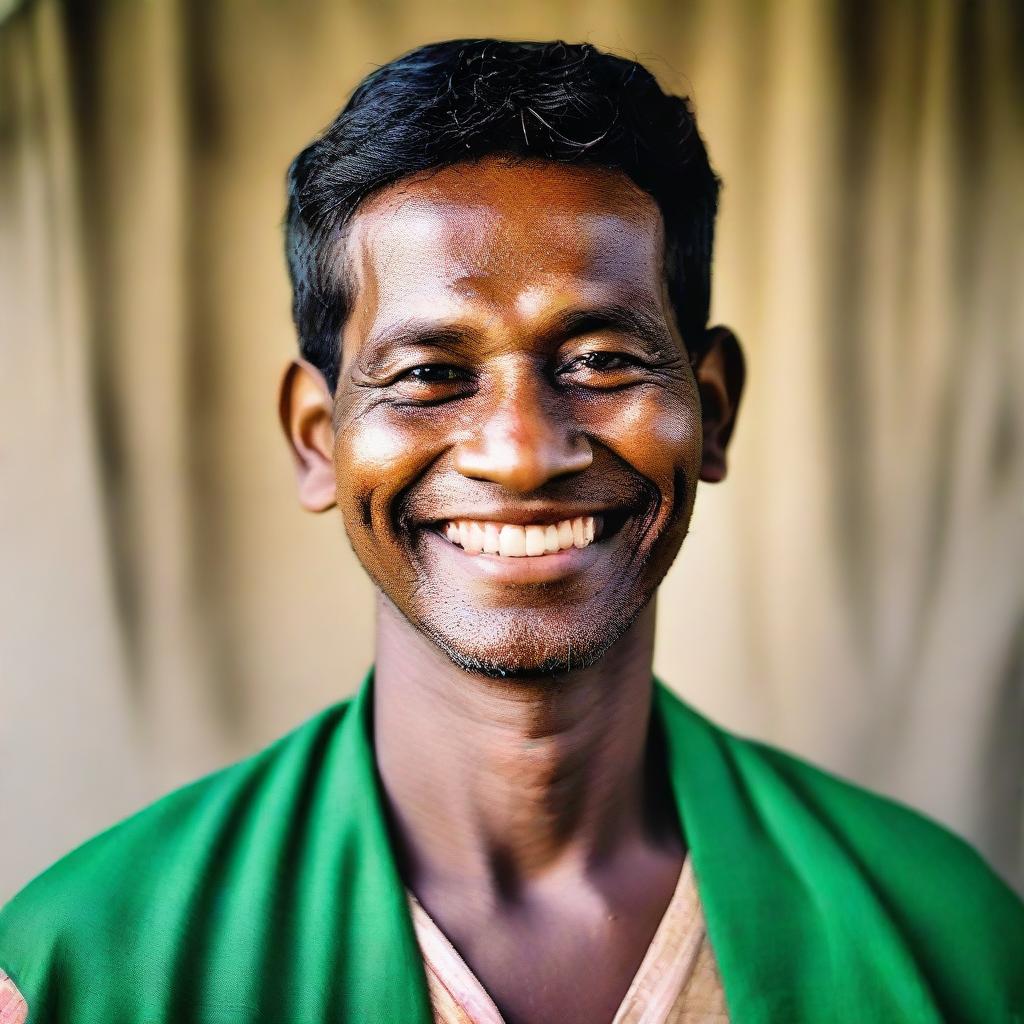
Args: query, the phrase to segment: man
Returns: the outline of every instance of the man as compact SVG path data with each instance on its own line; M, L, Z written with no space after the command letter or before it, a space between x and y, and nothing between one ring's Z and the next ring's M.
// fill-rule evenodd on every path
M426 46L370 74L332 125L296 159L290 171L287 245L301 355L284 373L279 412L297 464L300 500L311 511L339 507L352 545L379 591L375 669L353 701L331 708L257 756L174 793L69 855L15 898L0 919L0 965L6 973L7 1020L98 1022L423 1022L1008 1021L1024 1019L1024 907L965 844L915 813L707 722L651 678L656 591L686 535L698 480L720 481L745 376L738 340L724 327L707 328L712 237L718 186L686 100L664 95L644 68L584 46L464 40Z

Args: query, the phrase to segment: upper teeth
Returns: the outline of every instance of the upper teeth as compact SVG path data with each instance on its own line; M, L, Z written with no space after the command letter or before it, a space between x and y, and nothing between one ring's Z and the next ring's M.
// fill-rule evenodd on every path
M461 520L446 522L444 532L448 540L473 554L484 553L510 557L536 556L574 548L584 548L594 541L597 527L594 516L584 516L560 521L552 524L518 525L484 521Z

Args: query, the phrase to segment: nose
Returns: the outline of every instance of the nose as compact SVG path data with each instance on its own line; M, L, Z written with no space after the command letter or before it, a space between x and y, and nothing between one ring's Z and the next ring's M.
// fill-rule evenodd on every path
M541 373L520 367L506 378L496 383L483 398L489 405L472 436L459 446L456 455L456 470L469 478L489 481L518 492L534 491L554 478L582 471L591 465L594 452L585 437L574 425L555 390Z

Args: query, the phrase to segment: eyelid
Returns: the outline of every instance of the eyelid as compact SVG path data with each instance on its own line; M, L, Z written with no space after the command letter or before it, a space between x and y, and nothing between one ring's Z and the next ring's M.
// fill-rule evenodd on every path
M580 360L590 356L602 356L621 359L634 366L646 367L650 365L649 357L641 356L635 352L622 349L610 348L589 348L584 351L576 353L562 360L555 372L560 373L567 372L569 367Z
M457 363L440 360L428 360L409 365L396 370L391 377L392 383L406 378L415 371L428 368L451 369L468 378L472 375L472 371L468 368Z
M661 354L661 348L629 332L610 328L605 328L581 333L565 340L559 348L559 355L584 354L590 352L598 352L621 353L639 359L655 359Z

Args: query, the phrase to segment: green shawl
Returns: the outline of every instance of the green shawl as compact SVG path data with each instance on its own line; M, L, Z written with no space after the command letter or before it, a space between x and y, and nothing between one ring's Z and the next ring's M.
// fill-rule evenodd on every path
M255 1020L277 1024L431 1024L424 971L390 840L372 749L372 672L353 701L331 707L254 757L176 791L70 853L27 887L0 914L0 964L29 1000L30 1024L241 1024ZM653 724L663 738L675 795L733 1024L761 1022L1024 1022L1024 906L966 844L918 814L764 745L739 738L705 720L654 680Z

